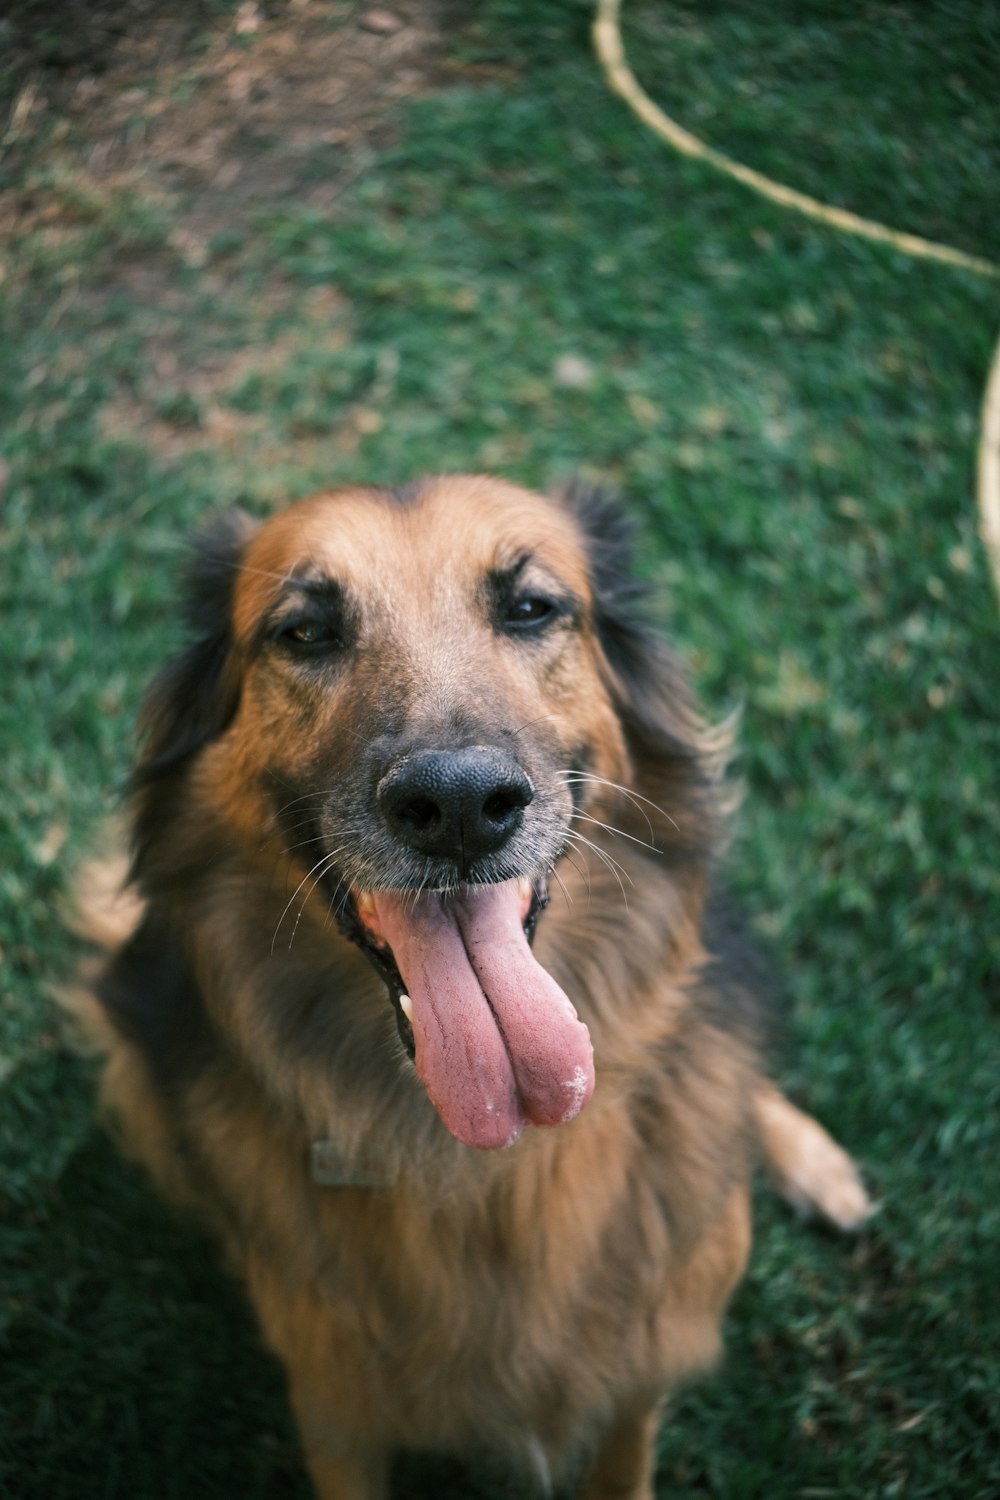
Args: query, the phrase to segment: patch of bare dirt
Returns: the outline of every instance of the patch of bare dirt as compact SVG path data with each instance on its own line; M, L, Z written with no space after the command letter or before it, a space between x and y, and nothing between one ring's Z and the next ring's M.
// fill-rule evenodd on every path
M213 261L213 249L253 233L259 211L291 200L333 213L337 198L393 136L399 105L455 75L444 45L454 0L403 0L386 8L335 0L221 0L217 7L195 0L28 0L0 25L9 105L0 126L5 183L0 181L0 237L33 236L57 251L91 222L105 220L117 210L167 226L166 246L123 253L95 279L85 264L65 275L67 299L81 299L94 313L123 293L135 304L153 311L141 387L119 392L103 413L104 431L119 437L139 432L167 459L198 446L239 444L248 422L220 399L248 374L294 356L289 337L236 351L215 352L204 303L233 296L239 257ZM190 425L163 415L155 399L165 384L188 394L199 415ZM332 288L323 307L310 308L312 329L326 319L331 340L342 339L349 312ZM262 320L291 302L278 268L269 286L255 291Z
M11 107L7 130L9 147L38 134L52 108L61 116L55 137L72 135L80 189L120 191L126 184L157 201L168 199L183 215L182 242L194 262L214 234L239 224L252 206L295 194L323 207L359 169L359 151L386 139L394 105L427 89L441 68L443 5L436 0L408 0L389 11L325 0L291 0L272 8L247 0L215 19L195 24L193 5L133 2L127 5L68 6L61 67L26 60L24 81ZM91 13L87 25L68 25L80 8Z

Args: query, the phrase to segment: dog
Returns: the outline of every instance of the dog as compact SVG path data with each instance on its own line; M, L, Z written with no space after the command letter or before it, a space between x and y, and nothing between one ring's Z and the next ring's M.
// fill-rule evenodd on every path
M117 895L86 875L88 931L109 950L77 1005L107 1052L102 1091L133 1151L166 1194L212 1226L246 1285L265 1338L283 1361L307 1465L322 1500L380 1500L394 1454L411 1449L496 1453L540 1495L570 1484L589 1500L650 1500L656 1428L664 1397L718 1359L721 1315L749 1257L751 1176L761 1160L788 1199L845 1227L862 1224L871 1208L851 1158L768 1081L760 1057L763 998L718 888L717 858L725 837L729 735L703 720L677 659L646 621L624 512L605 494L579 485L552 499L487 476L444 476L393 489L356 487L320 494L259 523L229 512L199 540L186 591L191 642L151 687L132 794L130 887Z

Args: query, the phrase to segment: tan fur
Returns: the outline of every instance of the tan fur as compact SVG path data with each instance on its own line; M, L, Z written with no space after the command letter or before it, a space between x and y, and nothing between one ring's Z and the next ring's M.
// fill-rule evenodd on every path
M755 1097L755 1111L767 1171L778 1192L803 1216L819 1215L841 1230L852 1231L861 1228L872 1215L873 1206L852 1159L815 1120L799 1110L772 1085L760 1088Z
M720 1315L750 1252L749 1182L761 1138L788 1197L807 1197L840 1222L864 1214L857 1196L847 1216L813 1165L800 1172L794 1141L824 1134L762 1081L751 1036L698 1000L708 983L702 931L711 847L719 832L718 749L669 664L644 737L621 664L606 650L582 528L570 507L479 477L429 482L407 501L362 488L317 497L289 510L242 540L218 692L238 695L238 707L138 797L140 900L87 916L93 937L117 950L149 913L177 938L209 1024L208 1052L166 1091L156 1082L157 1057L91 1004L88 1011L110 1053L103 1090L133 1150L169 1196L201 1209L244 1277L266 1337L288 1367L291 1398L313 1479L324 1500L379 1500L395 1449L499 1450L537 1486L582 1471L587 1500L649 1498L656 1416L665 1395L718 1358ZM293 846L272 788L339 787L389 698L406 733L434 741L454 721L500 724L546 766L584 743L589 757L581 827L607 859L581 845L561 857L534 953L575 1002L593 1037L599 1082L592 1103L570 1124L527 1132L505 1152L474 1152L446 1132L399 1046L382 984L364 956L330 923L329 896L310 875L318 850ZM254 639L302 566L339 580L356 603L349 665L312 676ZM483 621L484 577L529 552L533 587L565 586L582 604L577 624L526 650ZM328 1138L359 1171L376 1163L384 1187L317 1187L308 1174L310 1144ZM168 752L195 681L154 694L147 717L149 757ZM342 860L351 879L364 887L376 856L349 828ZM551 806L568 818L570 796L556 775L549 786ZM312 1002L320 976L332 1010ZM325 1025L343 1028L332 1052Z

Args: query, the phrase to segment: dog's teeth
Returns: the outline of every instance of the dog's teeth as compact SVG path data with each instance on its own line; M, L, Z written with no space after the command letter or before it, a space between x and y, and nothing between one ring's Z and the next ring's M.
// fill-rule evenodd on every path
M367 917L372 917L375 913L375 905L373 896L370 892L358 891L356 894L356 903L359 913Z
M409 996L405 994L401 994L399 998L400 1006L408 1021L412 1022L412 1002Z
M530 900L533 893L531 880L525 877L518 879L518 891L519 897L523 900Z

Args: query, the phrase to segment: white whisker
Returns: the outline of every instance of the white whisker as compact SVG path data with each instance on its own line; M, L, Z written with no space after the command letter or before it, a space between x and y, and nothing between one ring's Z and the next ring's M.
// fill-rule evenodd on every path
M572 896L558 872L554 867L551 872L553 878L558 884L566 900L568 905L572 906L574 904Z
M286 904L279 918L272 936L271 951L272 955L279 930L287 914L303 887L312 876L316 874L312 889L314 889L319 880L341 851L339 849L325 855L313 865L300 882ZM290 950L308 895L300 908L289 943Z
M607 867L614 876L621 890L626 909L628 909L627 894L621 877L624 876L629 882L633 883L627 871L596 844L578 832L573 831L568 836L571 840L592 850Z
M616 837L620 837L630 841L642 848L658 854L662 851L654 844L649 843L630 834L619 828L584 813L576 813L575 817L581 820L586 821Z
M677 823L666 810L649 799L629 788L593 773L571 770L564 770L557 773L566 781L587 782L598 785L602 785L622 795L635 804L638 810L642 813L649 827L650 836L654 837L654 831L647 815L639 804L644 804L671 823L676 829Z

